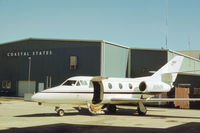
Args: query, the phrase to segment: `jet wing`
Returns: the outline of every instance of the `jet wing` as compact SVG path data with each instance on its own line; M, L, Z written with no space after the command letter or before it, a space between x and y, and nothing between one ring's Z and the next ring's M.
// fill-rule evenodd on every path
M182 101L200 101L200 98L149 98L145 99L131 98L112 98L111 101L116 102L124 102L128 103L143 102L167 102Z

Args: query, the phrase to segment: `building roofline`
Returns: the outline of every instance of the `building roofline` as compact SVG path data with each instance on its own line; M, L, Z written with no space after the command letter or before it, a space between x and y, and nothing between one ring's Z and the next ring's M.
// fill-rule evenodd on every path
M133 50L135 49L136 50L143 50L156 51L168 51L168 49L157 49L145 48L129 48Z
M183 56L194 60L200 62L200 60L197 59L188 55L186 55L182 53L172 50L168 49L153 49L137 48L133 48L125 46L115 43L104 40L83 40L79 39L81 40L77 39L58 39L50 38L52 39L46 38L26 38L24 39L13 41L2 43L1 42L0 46L9 44L22 41L31 40L46 40L61 41L71 41L78 42L76 41L91 42L99 42L100 44L105 43L120 47L128 49L142 50L146 50L161 51L167 51Z
M46 41L44 40L49 41L47 40L54 41L69 41L80 42L78 41L85 42L93 42L106 43L116 46L125 48L129 49L129 47L125 46L115 43L104 40L88 40L74 39L63 39L49 38L26 38L24 39L13 41L2 43L0 43L0 46L9 44L17 42L25 41L30 40L42 40Z
M65 39L51 38L31 38L31 40L46 40L59 41L76 41L74 42L78 41L89 42L101 42L104 40L91 40L77 39Z
M178 52L197 52L195 51L200 52L200 50L181 50Z
M24 38L26 39L21 39L13 41L5 42L4 43L0 43L0 46L9 44L13 43L18 42L29 40L32 38Z
M119 44L108 41L104 40L101 41L104 43L111 44L112 45L124 48L129 49L131 49L131 47L126 46Z
M135 50L133 49L140 50L148 50L159 51L163 51L175 53L175 54L183 56L191 59L196 61L200 62L200 60L197 59L188 55L186 55L180 52L169 49L152 49L138 48L131 48L131 49Z
M196 61L200 62L200 60L197 59L188 55L186 55L182 53L172 50L169 49L168 51L176 54L179 55L186 57L190 59L192 59Z
M24 38L26 39L22 39L14 41L13 41L2 43L0 43L0 47L2 45L4 45L17 42L29 40L46 40L49 41L47 40L58 41L76 41L91 42L101 42L104 40L83 40L79 39L81 40L77 39L63 39L49 38Z

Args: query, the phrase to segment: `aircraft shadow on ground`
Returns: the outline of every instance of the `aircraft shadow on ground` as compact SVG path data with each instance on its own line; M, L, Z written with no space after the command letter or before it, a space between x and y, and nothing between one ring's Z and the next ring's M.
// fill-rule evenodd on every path
M182 116L173 116L167 115L162 111L164 110L153 110L152 111L156 111L161 112L161 111L165 114L163 115L156 115L148 114L148 113L147 111L147 115L143 116L138 116L137 110L135 109L130 109L118 108L117 112L115 113L110 113L107 111L106 110L104 115L110 115L117 116L117 115L121 116L125 116L142 117L149 117L161 119L170 118L182 118L186 119L184 118L193 119L200 119L200 117L196 117ZM92 116L92 115L88 110L88 108L86 108L82 107L81 110L78 110L78 107L74 107L75 110L72 112L73 111L67 112L66 110L65 115L66 116L72 116L81 115ZM20 115L14 117L57 117L56 112L54 113L44 113L34 114ZM148 110L150 111L152 110L150 110Z
M12 128L4 130L0 130L1 133L41 133L45 132L52 133L98 133L107 132L122 133L126 132L131 133L148 133L146 132L155 133L175 133L179 132L184 133L199 133L200 129L200 123L189 123L177 126L164 129L154 128L148 128L134 127L129 127L111 126L107 126L89 125L71 124L64 123L60 123L58 124L46 125L33 127L19 128Z

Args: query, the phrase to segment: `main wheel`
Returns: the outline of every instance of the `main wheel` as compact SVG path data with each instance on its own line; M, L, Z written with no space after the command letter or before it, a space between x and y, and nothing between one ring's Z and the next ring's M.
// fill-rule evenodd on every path
M116 109L116 105L109 104L111 105L107 105L107 110L111 113L115 113L117 108Z
M138 107L137 112L138 110L138 115L143 116L145 116L147 112L147 110L143 111L141 111Z
M59 109L57 112L57 115L60 116L64 116L64 110L63 109Z

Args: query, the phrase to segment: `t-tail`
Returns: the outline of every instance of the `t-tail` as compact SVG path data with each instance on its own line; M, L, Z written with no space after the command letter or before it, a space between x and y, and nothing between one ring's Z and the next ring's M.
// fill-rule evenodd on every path
M151 76L153 80L154 79L157 79L155 80L160 81L170 85L171 86L172 86L176 79L179 72L180 72L180 68L181 68L184 57L182 56L176 56L172 59L166 64Z

